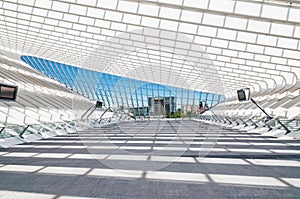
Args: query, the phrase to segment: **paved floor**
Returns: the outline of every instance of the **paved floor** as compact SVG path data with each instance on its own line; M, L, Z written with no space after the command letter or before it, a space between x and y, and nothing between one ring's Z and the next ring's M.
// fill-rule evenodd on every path
M94 128L75 134L71 134L20 145L7 149L0 149L0 198L50 198L114 198L300 198L300 140L282 140L236 130L226 129L192 121L141 121L116 124L103 128Z

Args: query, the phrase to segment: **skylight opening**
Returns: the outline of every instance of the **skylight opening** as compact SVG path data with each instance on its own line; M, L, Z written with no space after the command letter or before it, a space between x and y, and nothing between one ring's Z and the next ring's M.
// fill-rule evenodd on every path
M97 1L98 0L87 0L89 1L83 0L77 0L77 3L80 4L92 6L95 6Z
M278 41L278 45L277 45L278 47L287 48L297 49L297 48L299 41L299 40L287 38L279 38Z
M69 30L72 26L72 23L71 23L64 21L59 21L59 26L65 28L69 28ZM38 18L42 20L44 18Z
M126 31L127 27L127 25L122 23L112 22L111 24L111 28L115 30L124 31ZM98 29L93 27L93 30L90 31L93 31ZM99 30L98 31L99 33Z
M255 54L254 60L264 62L270 62L270 56L265 55Z
M286 20L287 18L288 9L287 7L283 7L267 5L265 5L267 4L263 5L261 17L264 17L272 19Z
M159 36L161 38L169 39L174 40L176 40L177 33L173 32L174 31L161 30Z
M236 39L237 31L230 30L224 29L218 29L218 32L217 37L220 38L231 40L235 40Z
M111 22L99 19L96 19L95 22L95 26L101 28L99 27L105 28L109 28L111 24Z
M120 1L119 0L118 6L118 10L128 12L136 13L138 8L138 3L134 2Z
M299 38L300 38L300 27L299 26L295 26L294 33L294 35L292 36ZM298 48L299 50L300 48L300 44Z
M70 13L72 13L80 15L85 15L87 10L87 7L79 5L71 4L70 9ZM65 6L65 9L67 9L67 6ZM65 10L66 13L68 10Z
M232 17L227 16L226 19L225 23L225 27L233 28L235 29L242 30L246 30L247 24L247 19Z
M158 28L159 23L159 19L151 17L147 17L143 16L142 19L141 25L143 26L155 28Z
M228 41L223 40L219 39L214 39L213 37L211 45L217 47L223 48L227 48L228 44Z
M56 11L64 12L68 12L69 11L69 7L70 7L70 11L73 12L77 13L78 14L83 14L81 13L80 12L80 8L82 8L82 6L78 6L73 4L71 4L71 8L69 3L58 2L56 1L52 1L52 9ZM41 0L39 1L43 1L45 0ZM48 9L50 8L48 7L46 8ZM47 7L43 7L45 8Z
M184 4L183 5L185 6L197 8L207 9L209 2L209 0L203 0L199 1L191 0L184 0Z
M104 16L104 10L102 9L89 7L87 11L87 16L88 16L95 18L103 18Z
M286 57L295 59L299 59L300 55L300 51L297 51L284 49L283 52L283 56Z
M31 15L22 13L18 13L18 17L19 19L28 20L29 21L31 17Z
M181 12L179 9L168 8L166 7L161 7L159 14L159 17L165 18L178 20Z
M157 6L146 4L140 4L138 11L139 14L147 15L156 16L154 17L158 16L159 7Z
M79 16L78 16L71 14L64 14L63 20L66 21L77 23L78 23L79 19Z
M38 8L34 8L32 11L33 14L43 16L41 17L45 17L46 16L48 11L43 9ZM33 16L31 17L35 17L37 16Z
M17 18L17 12L9 11L10 10L6 10L5 9L4 14L7 15L6 20L9 19L7 20L11 19L11 21L17 21L16 16Z
M287 59L283 58L275 57L270 57L271 59L269 60L273 63L276 63L276 65L279 64L286 65L287 63ZM289 66L288 68L290 68Z
M141 16L130 14L124 14L123 21L124 23L128 23L138 25L140 25L141 20Z
M177 30L179 23L177 22L166 20L161 20L160 24L160 28L163 29L174 31L178 31Z
M32 13L33 8L28 6L23 5L19 5L17 10L21 12L24 12L30 14ZM10 9L12 9L11 7Z
M257 34L245 32L238 32L237 40L243 42L251 43L255 43L256 41Z
M114 9L116 9L118 2L118 0L102 0L97 2L97 6L101 8Z
M45 18L45 23L48 24L55 26L59 25L58 24L58 20L47 18L46 20Z
M232 49L233 49L241 51L245 51L246 45L245 43L237 42L230 41L229 44L229 48Z
M228 12L232 13L233 11L234 5L236 1L228 0L221 0L223 1L217 0L210 0L209 3L209 9L218 11L227 12Z
M234 50L227 49L223 49L222 54L223 55L231 57L237 57L238 56L238 52Z
M18 6L17 4L8 2L3 2L2 7L2 8L8 10L6 9L11 10L17 10Z
M198 35L206 36L211 37L215 37L217 32L217 28L212 27L204 26L199 25L198 28Z
M182 10L181 13L181 20L184 21L198 23L200 23L202 19L203 14L199 12L197 12L186 10Z
M105 13L104 19L105 18L107 20L118 21L116 22L121 21L122 17L123 17L123 13L112 11L107 10Z
M265 47L256 45L248 44L247 45L247 51L255 53L259 53L263 54L264 50L264 48Z
M211 14L206 13L203 17L203 23L206 24L211 25L218 26L222 27L224 22L225 17L224 16Z
M236 3L235 13L239 14L255 16L259 16L260 12L261 6L260 4L252 3L248 2L238 1Z
M196 34L197 32L197 26L192 24L184 23L180 22L182 23L179 23L179 31L182 32L192 34Z
M86 29L86 25L78 24L73 24L73 29L76 30L81 31L85 31Z
M293 32L294 26L282 24L274 23L272 23L271 32L273 34L287 36L292 36L293 34Z
M194 42L200 44L206 45L210 45L211 41L211 38L199 36L195 36Z
M277 40L278 38L273 36L265 35L258 35L257 42L259 44L267 45L272 46L276 46Z
M59 12L53 11L48 11L48 16L52 18L59 19L57 20L62 20L63 18L63 14Z
M300 9L298 8L288 8L290 9L289 12L289 19L288 17L289 21L291 21L300 22L300 16L299 12L300 14Z
M270 25L270 23L268 22L253 20L249 20L248 26L247 29L251 31L265 33L269 33Z
M276 56L282 56L283 50L278 48L269 47L265 47L265 54Z

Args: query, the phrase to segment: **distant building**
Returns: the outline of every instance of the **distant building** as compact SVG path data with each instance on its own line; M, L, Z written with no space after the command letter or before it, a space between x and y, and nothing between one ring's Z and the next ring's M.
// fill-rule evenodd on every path
M200 106L196 105L183 104L182 107L182 113L192 112L193 113L197 113L195 112L199 111L199 107Z
M149 114L152 115L156 116L165 115L170 115L171 113L176 111L176 106L175 97L171 96L172 97L149 97L148 100Z
M129 108L130 112L135 116L141 117L145 117L149 116L149 111L148 107L135 107L133 108Z

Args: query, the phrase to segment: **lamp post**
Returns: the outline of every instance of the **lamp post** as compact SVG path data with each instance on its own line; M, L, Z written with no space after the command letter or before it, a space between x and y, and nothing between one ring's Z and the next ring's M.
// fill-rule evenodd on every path
M245 88L243 89L237 90L238 99L241 103L241 101L246 101L251 100L251 102L255 104L267 117L266 121L264 122L267 122L273 119L275 119L267 113L254 99L250 96L250 88ZM278 119L276 119L279 124L286 130L286 133L284 134L287 134L291 131Z

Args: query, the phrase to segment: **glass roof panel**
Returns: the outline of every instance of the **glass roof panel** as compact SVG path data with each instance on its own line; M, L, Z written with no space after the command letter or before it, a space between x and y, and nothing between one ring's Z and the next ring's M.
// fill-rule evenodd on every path
M248 30L256 32L265 33L269 33L270 27L270 23L262 21L253 20L249 20L248 25Z
M182 5L196 8L200 8L207 9L209 2L209 0L203 0L199 1L191 0L184 0L184 4Z
M195 107L190 109L191 113L196 114L199 110L199 104L202 102L206 102L208 107L214 106L224 100L224 96L205 92L201 92L193 90L179 88L132 79L108 74L80 68L30 56L22 56L21 59L40 72L58 81L74 91L91 99L104 102L104 105L114 108L144 110L142 114L137 112L134 116L141 117L168 117L176 111L181 112L181 114L186 113L185 107ZM157 104L155 100L165 101L166 100L171 103L168 109L163 108L164 112L158 112L154 110L153 104ZM185 71L190 71L191 67L189 70L183 69ZM68 78L66 78L66 74L69 74ZM199 96L195 100L195 96ZM201 97L202 94L205 97ZM165 105L161 107L166 107Z
M286 20L287 18L288 8L286 7L281 7L268 5L264 5L262 9L262 13L261 16L264 17L274 19Z
M236 1L228 0L221 0L223 1L215 0L210 0L209 5L209 9L219 11L229 12L233 12L234 6Z
M293 34L294 27L289 25L280 24L276 23L272 23L271 33L273 34L280 35L288 36L292 36Z
M181 85L185 83L167 77L180 77L187 80L186 87L204 90L204 85L215 84L219 78L226 92L242 86L251 86L256 89L262 78L269 78L262 86L271 86L272 78L285 77L295 75L300 79L300 74L291 72L296 71L299 66L300 32L299 4L281 1L261 0L225 1L213 0L178 0L174 1L160 0L145 1L133 0L103 0L99 1L67 0L54 1L48 0L32 0L28 1L4 0L0 2L0 47L10 51L43 57L60 62L104 72L142 79L144 77L170 86ZM248 77L245 72L247 67L251 67L256 74L247 72ZM206 78L202 76L201 71L207 71ZM216 85L208 88L215 92ZM281 82L279 86L286 88ZM270 67L267 71L263 66ZM284 71L280 66L285 65ZM170 67L177 73L171 72Z
M252 2L237 1L236 3L235 12L239 14L254 16L259 16L260 14L261 6L260 4L250 3Z
M300 16L299 12L300 14L300 9L298 8L290 8L289 11L289 18L287 18L291 21L300 22Z

